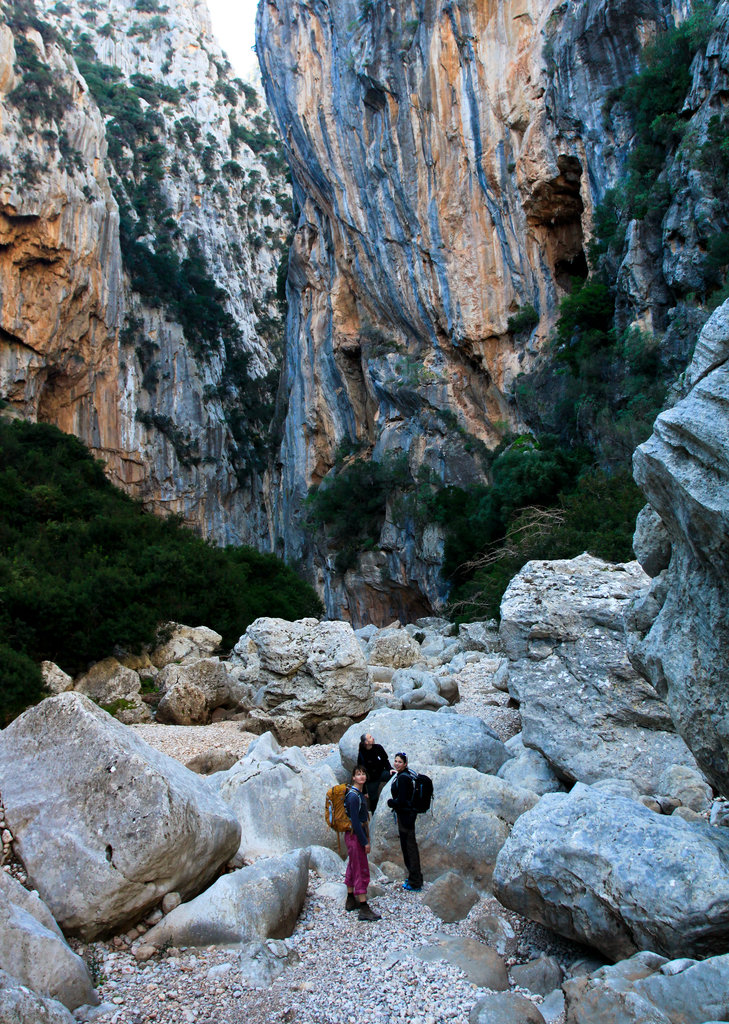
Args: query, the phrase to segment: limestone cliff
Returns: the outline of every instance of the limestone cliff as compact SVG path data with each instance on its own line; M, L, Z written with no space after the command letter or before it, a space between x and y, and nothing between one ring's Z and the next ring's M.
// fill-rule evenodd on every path
M682 11L666 0L573 2L454 0L443 5L420 0L395 5L379 0L305 3L294 0L262 0L258 17L258 49L267 97L283 135L301 211L289 267L289 316L283 388L287 403L274 516L286 554L316 567L329 614L384 621L401 608L440 605L445 587L438 575L439 538L389 509L378 551L344 576L336 571L325 538L313 543L302 527L300 507L309 487L332 475L340 442L355 442L375 461L388 452L406 453L412 479L424 470L444 484L485 479L479 452L496 446L504 429L520 427L511 392L516 377L537 359L571 275L586 277L592 211L622 167L629 138L605 126L602 108L609 92L636 70L642 44ZM509 330L509 317L532 306L535 320L522 334Z
M629 621L633 661L665 698L678 729L715 787L722 793L729 792L729 739L726 726L729 704L727 652L729 648L729 599L727 593L729 526L729 300L714 313L701 334L685 383L687 395L658 418L651 438L637 449L634 460L636 478L659 519L648 536L643 524L635 545L655 577L651 587L636 603Z
M7 0L0 32L0 394L13 413L52 422L83 439L106 462L111 478L158 512L177 512L201 532L219 542L270 544L260 487L274 382L264 380L280 363L281 328L275 294L277 271L289 229L290 197L283 164L256 89L235 79L212 33L205 4L189 0L165 7L151 0L115 0L102 6L91 0L69 0L40 11L28 0Z

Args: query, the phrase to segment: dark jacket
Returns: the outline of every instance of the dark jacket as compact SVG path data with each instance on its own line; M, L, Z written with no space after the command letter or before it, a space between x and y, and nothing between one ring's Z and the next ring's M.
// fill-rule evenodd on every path
M380 744L374 743L372 747L368 750L362 742L360 742L358 756L358 764L363 765L367 773L367 778L368 782L379 782L383 772L390 772L391 768L390 762L385 750Z
M404 771L394 776L391 787L391 795L387 802L389 807L396 811L399 827L414 828L417 812L413 809L414 783L415 774L407 767Z
M363 848L370 842L366 830L369 816L365 796L354 786L349 786L346 793L344 803L346 813L352 825L354 835Z

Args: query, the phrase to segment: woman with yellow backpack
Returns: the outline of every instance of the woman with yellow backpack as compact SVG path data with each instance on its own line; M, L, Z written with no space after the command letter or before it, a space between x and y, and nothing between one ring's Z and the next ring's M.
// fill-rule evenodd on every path
M345 841L348 853L345 881L348 892L345 907L347 911L359 910L359 920L372 921L379 920L381 916L370 907L367 901L367 891L370 880L368 857L370 851L369 832L369 813L363 791L367 781L367 773L361 765L357 765L352 774L352 783L347 788L344 802L345 810L351 826L350 830L345 832Z

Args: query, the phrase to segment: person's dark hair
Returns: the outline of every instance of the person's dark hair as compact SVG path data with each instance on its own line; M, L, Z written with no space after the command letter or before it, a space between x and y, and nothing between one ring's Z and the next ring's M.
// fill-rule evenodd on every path
M395 758L399 758L403 760L407 765L408 761L407 755L403 752L399 752L395 754Z
M360 737L360 745L362 745L365 743L367 735L369 735L367 733L363 733Z
M355 774L358 772L362 772L366 775L367 773L366 768L360 763L355 765L352 771L352 779L354 779Z

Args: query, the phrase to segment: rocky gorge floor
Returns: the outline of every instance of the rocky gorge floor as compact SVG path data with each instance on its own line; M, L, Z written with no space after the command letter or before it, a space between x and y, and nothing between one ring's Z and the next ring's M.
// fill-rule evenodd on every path
M345 912L335 884L312 873L306 901L292 936L286 940L291 965L265 989L250 988L241 977L236 948L170 948L141 963L128 948L137 935L108 942L73 944L91 966L103 1004L87 1016L79 1011L77 1019L112 1024L259 1024L288 1021L304 1024L347 1024L351 1021L406 1021L410 1024L464 1024L485 989L474 985L463 970L444 960L423 963L412 952L441 936L484 939L479 923L496 915L514 930L505 950L507 967L546 953L557 958L566 973L588 952L501 907L493 897L482 897L463 921L446 925L425 903L431 883L419 894L402 891L401 876L379 880L372 903L383 919L368 924ZM147 742L184 763L196 755L212 750L228 750L242 757L255 737L240 730L236 722L222 722L204 726L139 725L135 727ZM478 665L467 665L457 678L462 699L454 706L459 714L480 716L504 741L520 730L519 712L510 705L509 695L483 686ZM335 743L302 748L307 760L314 763L333 752ZM559 1024L563 1020L559 999L546 1020ZM541 998L521 989L523 995L539 1005Z

